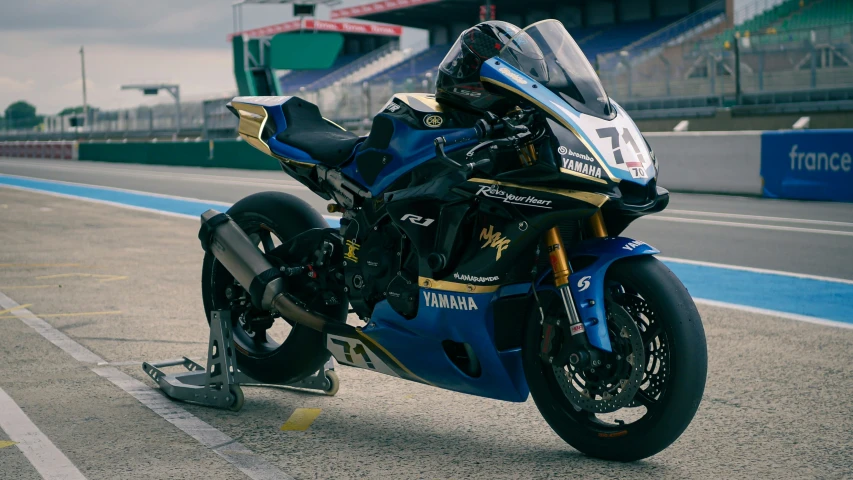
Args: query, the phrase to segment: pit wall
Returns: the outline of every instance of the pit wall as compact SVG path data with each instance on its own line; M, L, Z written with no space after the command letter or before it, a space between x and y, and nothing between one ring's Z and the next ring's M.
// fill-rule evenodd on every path
M759 196L778 198L853 202L853 129L834 130L647 133L646 138L656 154L660 167L658 184L673 191ZM65 142L0 142L0 157L61 158L108 162L267 170L280 170L278 162L241 141L231 140L204 142L87 143Z

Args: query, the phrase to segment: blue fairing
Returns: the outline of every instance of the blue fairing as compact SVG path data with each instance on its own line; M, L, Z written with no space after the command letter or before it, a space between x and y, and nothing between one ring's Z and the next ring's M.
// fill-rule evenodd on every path
M485 397L509 401L524 401L529 393L522 367L521 348L497 351L494 339L494 302L500 298L530 295L530 283L504 285L495 293L469 294L421 288L418 315L413 319L406 319L394 311L385 300L377 304L369 325L362 332L383 346L415 375L438 387ZM570 285L591 344L604 351L612 351L605 319L604 282L606 272L612 263L623 258L660 253L656 249L642 242L622 237L586 240L574 248L570 257L596 257L594 262L570 275ZM481 376L474 378L464 373L450 361L441 344L444 339L471 345L482 366ZM442 295L453 301L445 306L434 306L431 300L434 295ZM540 280L537 290L554 289Z
M394 129L394 134L387 148L380 151L392 159L386 164L371 185L360 173L356 162L350 162L341 169L344 174L367 188L374 196L379 195L395 181L416 167L435 157L435 147L433 142L436 138L461 129L451 129L421 130L413 128L404 122L390 117ZM459 143L447 148L448 153L477 143L473 141L465 143ZM359 151L359 155L367 154L377 149L368 149Z
M570 253L570 259L582 257L595 257L595 261L584 268L574 271L569 278L569 283L579 315L584 324L590 344L609 353L612 349L607 328L604 298L605 274L612 263L623 258L645 255L652 255L660 253L657 249L643 242L624 237L613 237L611 238L598 238L587 240L573 247ZM550 271L541 277L537 288L549 289L554 286L544 285L542 281Z
M373 312L370 325L362 331L383 346L417 376L438 387L475 395L503 400L520 402L526 400L529 392L523 371L520 347L498 352L494 343L493 302L501 297L529 294L530 284L504 286L494 293L472 294L449 292L421 288L418 314L416 318L408 320L396 313L385 300L378 303ZM442 346L443 340L450 340L471 345L480 362L482 370L480 377L473 378L464 373L450 361ZM453 296L455 303L448 307L436 307L428 299L433 295ZM467 310L460 309L463 301Z

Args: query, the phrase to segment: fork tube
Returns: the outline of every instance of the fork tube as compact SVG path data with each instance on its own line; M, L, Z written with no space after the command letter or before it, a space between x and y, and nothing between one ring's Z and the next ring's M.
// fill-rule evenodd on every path
M604 238L608 236L607 230L604 221L603 216L599 208L588 220L589 229L593 237Z
M569 285L569 276L571 273L571 268L567 257L559 228L556 226L546 232L546 241L554 276L555 284L559 291L569 320L569 329L572 336L584 332L585 328L578 315Z

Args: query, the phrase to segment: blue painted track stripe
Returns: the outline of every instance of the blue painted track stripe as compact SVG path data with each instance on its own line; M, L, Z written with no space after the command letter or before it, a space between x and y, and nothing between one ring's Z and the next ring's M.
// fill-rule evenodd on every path
M688 289L693 297L818 318L853 324L853 285L845 283L827 281L776 274L751 272L717 267L693 265L669 261L665 264L675 273Z
M666 264L682 281L694 297L750 307L853 324L853 284L773 273L747 271L729 268L681 263L676 260L665 260ZM0 185L5 185L85 199L197 218L203 212L211 208L224 211L229 205L222 203L153 194L142 192L5 175L0 174ZM340 224L337 217L325 217L334 228Z
M163 195L152 194L144 192L95 186L44 180L0 174L0 185L4 185L59 194L84 199L117 204L144 209L198 218L203 212L209 209L223 211L231 205L221 202L214 202ZM339 227L339 220L335 217L325 217L332 227Z

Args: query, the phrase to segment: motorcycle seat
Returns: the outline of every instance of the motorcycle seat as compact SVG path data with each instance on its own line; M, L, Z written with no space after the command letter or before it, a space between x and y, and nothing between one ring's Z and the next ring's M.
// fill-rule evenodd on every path
M316 160L330 167L337 167L346 161L351 155L356 146L365 139L336 125L322 116L317 106L302 99L295 98L281 105L286 121L286 129L277 135L276 139L283 143L304 151Z

